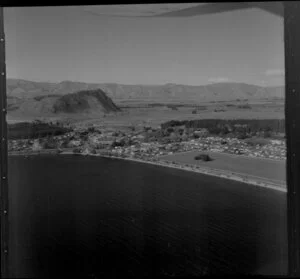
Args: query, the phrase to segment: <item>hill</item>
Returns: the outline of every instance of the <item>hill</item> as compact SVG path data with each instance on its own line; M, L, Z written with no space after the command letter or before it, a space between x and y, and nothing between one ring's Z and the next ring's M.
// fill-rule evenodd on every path
M84 90L101 89L115 102L124 100L156 102L165 102L171 100L181 102L200 102L223 101L230 101L238 99L259 100L269 98L284 98L284 86L272 87L264 87L242 83L220 83L197 86L193 86L176 84L154 85L128 85L113 83L89 83L66 81L58 83L35 82L13 79L7 79L7 95L12 99L16 98L21 99L30 99L39 96L58 95L60 96Z
M56 99L55 103L53 105L53 113L76 113L87 112L91 110L108 113L109 112L115 112L120 110L106 94L100 89L93 90L86 90L75 93L64 95Z
M87 90L63 95L55 94L43 95L27 98L8 96L8 112L15 115L34 116L47 116L60 114L79 113L98 113L102 114L105 113L116 112L120 110L108 96L100 88L95 90Z

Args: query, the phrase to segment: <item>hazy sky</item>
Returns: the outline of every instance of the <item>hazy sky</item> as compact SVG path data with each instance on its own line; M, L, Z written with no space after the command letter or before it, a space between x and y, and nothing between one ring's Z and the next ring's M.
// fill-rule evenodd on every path
M284 85L284 62L283 19L258 9L228 12L220 14L178 18L134 18L99 16L84 11L84 7L21 7L19 8L4 8L6 41L7 77L38 81L49 81L58 82L66 80L89 82L114 82L128 84L159 84L170 83L198 85L221 81L242 82L261 85Z

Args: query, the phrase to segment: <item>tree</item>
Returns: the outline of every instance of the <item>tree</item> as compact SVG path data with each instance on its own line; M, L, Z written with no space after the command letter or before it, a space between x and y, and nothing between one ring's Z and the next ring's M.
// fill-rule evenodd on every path
M272 135L271 131L265 131L264 134L264 138L270 138Z
M212 161L212 159L209 155L205 154L200 154L198 155L197 155L193 158L196 160L208 161Z
M239 132L237 136L237 139L244 139L248 138L247 134L244 132Z

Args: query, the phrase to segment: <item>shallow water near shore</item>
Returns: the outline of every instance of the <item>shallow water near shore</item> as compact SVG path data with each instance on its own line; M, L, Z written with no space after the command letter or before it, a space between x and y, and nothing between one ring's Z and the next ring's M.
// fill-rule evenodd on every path
M219 273L243 273L277 275L284 275L287 271L287 222L286 193L211 176L169 168L129 161L109 158L67 155L37 155L33 156L9 156L10 219L10 263L13 277L33 277L63 275L95 275L96 277L134 275L138 276L181 275L186 276Z

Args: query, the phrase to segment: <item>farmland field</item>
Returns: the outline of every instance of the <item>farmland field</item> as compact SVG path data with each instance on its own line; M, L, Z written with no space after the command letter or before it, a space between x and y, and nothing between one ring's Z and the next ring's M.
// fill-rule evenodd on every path
M286 184L286 165L285 161L278 161L266 159L256 158L213 152L203 152L208 155L214 160L206 162L199 160L195 160L194 157L198 154L202 153L202 151L191 151L189 152L180 153L164 156L162 156L161 159L169 161L174 161L179 163L190 164L194 164L203 167L218 169L224 171L238 173L242 174L249 177L256 177L257 179L261 178L263 180L274 182L280 184Z
M89 275L95 278L129 275L155 277L162 275L187 276L220 273L237 273L284 275L287 271L286 194L279 191L256 187L243 183L175 169L114 159L68 155L38 155L34 156L9 156L10 221L10 264L13 277L45 277Z
M175 110L162 106L163 107L155 107L143 108L141 103L134 105L131 103L125 105L128 107L122 108L121 112L103 115L95 112L87 114L82 113L72 114L49 115L25 115L13 112L9 113L7 117L9 123L28 121L32 121L36 119L56 121L57 120L67 120L74 123L78 123L86 124L90 123L99 124L107 126L126 126L130 124L135 125L144 124L156 126L167 121L174 120L212 119L280 119L284 118L284 104L280 103L266 103L252 104L250 109L239 109L236 107L227 107L225 103L213 104L209 103L205 104L199 104L208 107L204 110L199 110L197 114L192 114L193 108L190 104L180 104L183 106ZM224 107L224 111L218 111L219 107Z

